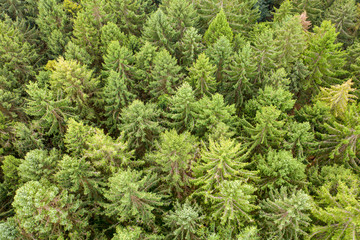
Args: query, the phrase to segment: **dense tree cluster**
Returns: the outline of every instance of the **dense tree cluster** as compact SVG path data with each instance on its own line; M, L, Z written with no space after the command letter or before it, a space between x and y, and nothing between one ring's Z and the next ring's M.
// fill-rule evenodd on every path
M146 239L213 240L231 239L242 240L360 239L360 11L360 2L352 0L54 0L0 0L0 240L31 239L85 239L142 240Z

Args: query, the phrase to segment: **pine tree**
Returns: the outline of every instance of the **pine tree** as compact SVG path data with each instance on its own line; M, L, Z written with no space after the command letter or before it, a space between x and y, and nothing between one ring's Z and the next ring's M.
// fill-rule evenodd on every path
M198 239L198 235L197 233L200 227L201 221L203 221L204 217L201 213L202 213L202 209L196 204L192 204L187 201L181 205L177 201L173 211L170 210L168 214L164 218L166 225L170 227L172 231L168 237L172 237L172 239L182 239L187 240Z
M275 11L273 14L274 16L274 23L280 23L289 16L293 14L292 13L294 10L294 8L291 1L290 0L286 0L282 2L279 8L274 7Z
M41 178L46 179L51 179L53 174L55 173L57 164L59 159L59 152L54 149L49 152L46 150L35 149L27 153L24 159L18 168L19 175L23 182L32 181L37 181L41 179Z
M172 26L169 19L163 11L159 8L156 12L152 13L145 23L143 32L142 33L143 38L147 41L158 47L163 47L168 50L170 54L173 54L175 50L174 48L175 36L175 31Z
M318 26L321 24L323 13L326 7L326 2L321 0L292 0L292 4L294 7L295 12L299 14L305 12L309 18L309 20L312 24L314 26Z
M222 88L223 82L224 80L225 70L230 61L230 58L233 54L233 52L231 44L228 39L224 36L221 36L212 46L207 49L208 55L210 58L212 62L216 67L217 69L215 74L216 78L216 81L220 84L220 88Z
M36 127L45 133L49 135L54 134L64 134L65 126L67 119L73 116L75 112L75 108L71 107L71 101L67 98L63 98L60 94L56 96L53 95L53 92L46 88L39 88L38 83L31 83L27 85L27 91L29 98L27 101L26 108L24 108L24 111L31 116L35 116L35 123Z
M341 1L337 0L331 5L325 14L325 19L331 21L335 26L336 32L340 33L337 37L338 41L344 43L344 46L348 46L352 44L355 37L358 23L358 13L356 4L356 0L351 0Z
M244 183L239 180L232 180L234 181L225 180L217 186L218 192L210 197L212 204L212 219L220 221L222 225L227 225L232 227L236 231L239 227L244 225L245 223L249 223L254 221L251 215L252 211L257 209L258 207L254 205L256 196L254 194L256 188L249 184Z
M70 40L66 46L64 56L66 60L75 60L82 64L83 65L91 65L92 63L92 59L90 55L83 46L76 45L75 43Z
M79 193L94 199L98 198L101 191L102 183L100 177L100 172L98 172L92 167L90 163L83 158L79 159L74 158L67 155L64 155L58 165L60 170L56 173L55 178L56 180L63 189L67 189L72 192L77 194Z
M14 134L13 138L11 138L13 141L12 145L17 154L21 157L24 157L26 153L32 150L36 149L40 149L44 148L44 137L42 133L38 131L38 129L36 121L28 124L26 124L21 122L17 122L12 126L12 130Z
M340 48L342 44L340 43L335 43L337 35L335 27L328 21L324 21L320 27L314 26L314 33L309 40L308 46L303 55L305 65L309 68L310 74L306 77L305 81L302 85L305 90L309 88L319 89L319 86L328 87L336 83L340 83L339 77L344 73L342 69L344 65L345 61L344 56L344 52Z
M316 145L315 140L315 136L313 131L311 131L311 125L307 122L300 123L295 121L294 121L289 125L289 129L287 132L285 145L287 149L292 151L294 157L301 159L305 158L305 157Z
M169 117L170 121L169 125L174 128L180 132L187 130L192 131L195 126L196 108L196 103L195 96L194 92L189 84L186 82L180 87L179 87L174 96L171 97L169 101L170 109Z
M62 5L55 0L42 0L38 2L38 8L39 12L37 17L36 22L39 27L41 35L41 39L47 44L48 52L50 58L55 58L63 53L66 45L69 40L69 20L64 9Z
M157 207L162 205L161 200L161 196L150 191L156 182L157 175L144 175L140 172L128 169L127 171L121 170L109 178L108 185L109 189L105 190L104 195L109 202L109 203L104 204L106 211L106 215L117 217L120 222L130 221L132 220L139 224L146 225L152 225L155 219L153 211Z
M219 12L220 12L222 8L229 22L230 26L235 33L241 33L247 36L260 16L260 13L256 5L258 1L254 0L248 0L244 1L238 0L201 0L197 2L196 6L199 16L200 14L200 25L204 33L208 27Z
M173 194L176 198L180 198L187 194L186 191L189 191L191 175L190 170L190 166L195 157L195 155L197 148L197 143L195 138L188 131L181 134L177 134L176 130L166 131L160 135L158 143L156 145L156 149L147 156L150 161L156 164L155 168L160 172L160 177L166 190Z
M65 190L61 190L57 187L46 182L30 181L18 189L15 196L13 204L16 222L19 224L20 232L23 238L29 238L29 236L38 239L52 239L67 238L78 239L90 237L90 235L86 228L88 224L85 211L80 201L75 199L74 195L70 194Z
M127 37L120 29L116 24L112 22L108 22L107 24L101 27L101 37L100 35L101 43L101 52L105 55L109 46L112 41L118 41L120 44L120 46L126 46L128 40Z
M153 145L153 141L157 138L161 130L161 128L158 122L158 118L160 114L156 108L154 104L145 104L139 100L135 100L121 113L121 117L120 117L122 124L119 125L119 129L124 132L125 140L129 142L129 148L136 150L136 157L142 157L147 149L148 149Z
M246 149L234 140L222 138L217 142L213 141L210 137L208 147L204 147L201 152L201 157L199 161L193 165L192 169L194 173L195 179L193 180L194 184L198 186L198 188L195 193L203 195L208 198L207 194L211 194L215 191L216 187L221 185L226 180L246 180L250 177L255 177L255 172L243 169L249 164L243 161L246 159L245 151Z
M173 95L181 77L180 71L181 67L177 65L176 59L169 54L169 52L164 49L156 54L154 59L153 66L151 73L153 80L150 84L151 93L155 97L159 97L165 94L169 95Z
M283 129L284 125L284 121L279 121L278 119L281 113L281 111L277 109L273 106L260 107L262 108L256 112L255 120L256 124L253 125L244 119L241 119L240 125L241 124L247 137L243 137L246 141L246 146L248 146L249 152L253 150L262 151L270 147L277 148L281 145L285 132Z
M4 156L2 160L2 166L1 166L3 182L2 184L5 186L8 191L7 195L11 195L15 193L15 190L19 188L20 186L20 182L21 178L19 174L18 168L22 161L21 159L16 158L11 155Z
M270 197L262 201L260 206L261 206L260 216L264 221L266 238L279 240L286 239L295 239L293 240L303 239L303 237L308 235L306 230L310 225L311 220L309 212L310 212L312 205L312 198L302 190L289 192L285 187L281 187L280 191L276 190L270 192Z
M235 124L235 113L236 111L234 105L228 105L224 102L224 98L221 94L215 93L217 94L211 96L211 98L207 97L207 96L199 100L196 105L197 113L196 115L195 130L198 136L202 136L206 135L206 133L210 132L218 127L218 124L223 123L227 125L231 128L233 128Z
M277 151L270 149L265 157L260 155L256 156L257 166L261 180L261 189L266 191L270 190L274 190L284 186L291 188L296 188L305 184L306 177L305 172L305 165L300 162L301 161L293 157L290 151L283 150Z
M204 40L207 44L209 46L215 43L222 36L226 37L230 42L233 40L233 33L227 21L226 16L222 7L220 11L217 15L211 22L208 29L207 30L204 35Z
M198 56L198 57L196 61L190 69L189 67L189 78L188 80L194 89L195 91L196 96L201 97L205 95L209 95L213 92L215 91L216 83L215 77L214 77L216 69L216 67L212 65L209 61L209 58L203 53Z
M352 88L353 83L351 78L349 80L340 85L333 85L329 88L320 88L321 91L318 97L319 100L324 102L329 106L335 117L343 117L347 109L348 103L353 102L354 102L357 97L349 92L356 90Z
M253 91L252 84L256 74L256 64L254 60L253 53L252 49L249 42L246 43L241 50L233 55L227 68L225 71L226 76L224 86L225 98L229 104L235 104L238 113L240 108L243 104L245 100L249 99Z
M198 33L197 29L193 27L190 27L185 30L182 38L179 43L179 49L181 53L182 56L180 57L181 65L184 66L189 67L197 58L197 57L202 51L204 47L201 41L202 40L202 36Z

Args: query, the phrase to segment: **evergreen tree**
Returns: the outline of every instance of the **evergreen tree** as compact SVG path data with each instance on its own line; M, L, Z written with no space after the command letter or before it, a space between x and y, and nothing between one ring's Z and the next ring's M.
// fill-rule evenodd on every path
M190 166L193 161L194 160L197 146L196 139L188 131L178 135L175 129L169 131L166 131L159 136L159 141L156 145L156 149L147 156L149 160L157 165L155 168L159 170L161 179L167 190L178 198L180 198L188 193L190 186L190 178L191 180Z
M225 99L231 104L235 104L238 113L244 101L250 98L252 91L252 84L256 74L256 64L253 55L253 51L251 47L249 42L246 43L241 50L233 55L227 68L225 71L226 75L224 86Z
M215 75L216 67L212 65L209 61L209 58L203 53L198 56L198 58L191 68L189 68L189 78L188 80L191 84L195 91L196 96L201 97L205 95L209 95L213 92L215 91L216 81L214 75Z
M324 21L320 27L314 26L314 35L312 35L309 41L308 46L303 55L305 64L308 68L310 72L305 81L302 85L305 90L309 88L318 89L319 86L328 87L335 83L340 83L339 77L344 73L342 69L344 65L345 61L344 56L344 52L340 50L342 43L335 43L337 35L335 27L328 21Z
M169 52L164 49L156 54L154 59L153 66L151 73L153 80L150 85L151 92L153 96L158 97L165 94L169 95L173 95L175 91L175 88L178 84L179 80L181 77L180 73L181 67L177 65L176 59L169 54Z
M41 35L41 39L47 44L48 53L51 58L55 58L62 54L69 39L68 33L70 29L69 28L69 20L62 5L55 0L42 0L38 2L38 8L39 12L37 17L36 22L40 30Z
M110 201L104 205L107 215L117 217L120 222L131 221L131 220L144 225L153 225L155 218L153 211L157 207L162 205L160 196L150 191L156 182L157 175L144 175L140 172L128 169L127 171L121 170L109 178L108 185L109 189L105 191L104 196Z
M357 8L355 0L349 0L343 1L335 0L333 4L329 8L325 14L325 19L331 21L335 26L336 31L340 34L336 37L340 42L344 43L344 46L348 46L352 44L355 37L357 28L358 20L358 15Z
M266 191L269 190L274 190L284 186L291 188L295 188L299 186L304 186L306 178L305 171L306 166L297 159L293 157L291 152L285 150L275 151L270 148L270 149L265 157L259 155L256 159L260 177L261 177L261 189Z
M300 13L306 12L307 16L309 17L309 21L311 22L313 26L318 26L321 24L323 13L326 7L326 1L318 0L292 0L292 4L294 7L295 12Z
M274 7L275 11L273 14L274 16L274 23L280 23L289 16L293 14L292 13L294 10L294 8L291 1L290 0L286 0L282 2L279 8Z
M112 41L119 41L121 47L126 45L128 40L127 37L120 29L116 24L112 22L108 22L107 24L101 27L101 34L100 38L101 40L101 52L104 54L106 54L109 46Z
M18 189L15 196L13 204L16 222L19 223L20 233L23 238L48 239L70 238L75 239L90 237L89 233L86 229L88 223L85 212L80 201L75 199L74 195L70 194L65 190L61 190L57 187L46 182L30 181Z
M174 96L171 97L169 101L170 109L169 117L171 122L169 124L170 126L175 128L180 132L187 130L192 131L195 126L196 108L196 103L195 96L194 92L189 84L186 82L180 87L179 87Z
M136 157L142 157L147 149L148 149L152 146L153 142L158 136L161 130L161 128L157 121L160 114L158 110L156 109L154 104L145 104L139 100L135 100L121 113L121 117L120 117L122 124L119 125L119 129L124 132L125 140L129 142L129 148L136 150Z
M225 36L230 42L233 40L233 33L227 21L226 16L222 7L220 11L217 15L211 22L208 29L207 30L204 35L204 40L207 44L209 46L215 43L221 36Z
M199 161L193 165L192 169L195 175L194 184L198 186L196 194L200 193L206 197L210 197L206 194L212 194L218 185L219 186L226 180L246 180L250 177L254 177L255 173L251 171L244 169L249 163L243 162L246 158L244 147L239 143L235 142L235 140L222 138L216 142L209 138L209 147L204 147L201 152L201 157ZM219 187L220 191L223 188ZM238 182L241 186L241 182ZM225 220L226 223L227 218Z
M314 132L311 131L311 125L307 122L301 123L294 121L289 125L289 130L287 131L286 138L286 142L285 144L287 149L291 150L293 154L293 156L299 159L304 159L307 154L305 154L311 152L316 145L315 140L315 136Z
M187 201L181 205L177 202L173 211L170 210L168 214L164 218L166 225L170 227L172 232L168 235L173 239L190 240L194 239L198 239L198 235L197 233L201 226L201 221L205 218L201 214L202 210L196 203L192 204Z
M309 212L310 212L312 205L312 201L311 197L301 190L288 193L287 189L282 187L279 191L275 190L270 193L270 197L262 201L260 206L261 206L260 216L264 221L266 238L271 239L276 239L280 240L285 239L303 239L303 237L308 235L306 230L309 226L311 221Z
M198 32L196 28L192 27L185 29L182 39L179 43L179 47L181 54L180 60L182 64L181 65L188 67L196 60L198 55L202 52L203 47L204 47L201 41L202 39L201 35Z
M159 8L156 12L152 13L145 23L143 32L142 33L143 38L147 41L158 47L163 47L171 53L169 54L173 54L174 52L175 31L172 26L169 19L163 11Z
M76 45L75 43L70 40L66 46L64 56L66 60L75 60L82 64L83 65L91 65L92 63L92 59L90 56L90 55L83 46Z
M31 151L26 154L25 158L19 166L18 169L19 175L23 182L32 181L37 181L41 179L51 179L53 174L55 173L59 158L59 152L54 149L49 152L45 150L36 149Z

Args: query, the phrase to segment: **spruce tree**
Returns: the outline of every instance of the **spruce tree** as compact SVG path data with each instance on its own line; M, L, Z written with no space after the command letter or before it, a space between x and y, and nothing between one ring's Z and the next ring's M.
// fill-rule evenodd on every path
M196 61L190 69L189 67L189 76L188 80L194 89L195 91L196 96L201 97L205 95L209 95L215 91L216 87L216 82L215 75L216 67L211 64L208 57L203 53L201 53L198 57Z
M294 121L290 123L288 133L287 131L285 145L287 149L292 151L294 157L298 158L299 159L304 159L307 154L312 151L317 144L316 145L315 139L315 135L311 128L311 126L309 122L305 122L301 123Z
M321 24L323 17L323 13L326 7L326 2L321 0L295 0L291 2L294 7L294 11L300 14L304 12L306 12L306 13L309 18L308 20L312 23L313 26L318 26Z
M197 59L197 57L202 51L204 47L202 43L202 37L198 32L196 28L192 27L189 28L188 28L184 31L184 35L179 43L179 48L181 53L180 62L182 63L181 65L188 67Z
M153 96L157 98L165 94L169 95L173 95L181 77L180 71L181 67L177 65L176 59L169 54L169 52L164 49L156 54L154 59L153 66L151 73L153 79L150 83L150 91Z
M207 44L209 46L215 43L221 36L225 36L230 42L233 40L233 33L227 21L226 16L222 7L220 11L217 15L211 22L208 29L207 30L204 35L204 40Z
M104 194L109 203L104 204L106 215L116 217L121 222L133 221L139 224L151 226L154 222L155 218L153 210L162 205L161 200L161 196L150 191L156 182L157 176L148 174L143 176L142 172L137 172L139 171L129 169L125 171L120 169L119 171L109 178L108 187Z
M105 55L109 46L112 41L119 41L121 47L122 46L126 46L128 39L127 37L120 29L116 24L112 22L108 22L107 24L101 27L101 37L100 35L101 43L101 51L103 55Z
M166 190L168 191L177 198L180 198L187 195L191 185L190 182L191 177L190 168L192 162L193 162L195 154L197 150L197 143L195 137L188 132L185 132L181 134L177 134L176 130L166 131L160 135L159 140L154 151L147 156L148 160L156 164L155 168L160 172L160 177Z

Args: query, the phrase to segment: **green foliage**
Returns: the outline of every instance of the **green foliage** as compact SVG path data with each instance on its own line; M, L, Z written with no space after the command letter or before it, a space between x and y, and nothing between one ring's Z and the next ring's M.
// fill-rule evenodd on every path
M197 234L199 228L202 220L205 218L201 215L202 211L200 207L196 203L192 204L187 201L182 205L177 202L174 208L174 211L170 211L164 218L166 225L170 227L172 232L171 231L170 235L172 239L176 239L187 240L198 239Z
M150 83L151 92L154 97L158 97L164 94L173 95L175 91L175 88L178 84L179 80L181 77L180 71L181 67L177 65L176 59L169 54L169 52L164 49L156 54L153 63L153 69L151 70L151 74L153 79Z
M220 11L217 15L211 22L208 29L205 33L204 36L204 40L207 44L209 46L218 41L217 40L222 36L224 36L231 42L233 38L233 33L227 21L226 16L222 7Z
M197 62L194 62L192 67L188 69L189 71L189 76L188 80L192 86L195 90L195 92L196 96L201 97L205 95L209 95L215 91L216 83L215 77L214 76L216 71L216 67L212 65L209 61L209 58L203 53L201 53L198 57L196 61Z
M119 125L119 129L124 132L125 140L129 142L129 148L136 150L136 157L142 157L147 149L149 149L153 144L154 140L156 140L161 130L161 126L159 125L158 120L160 113L156 108L154 104L145 104L139 100L135 100L121 113L121 117L120 117L122 124Z
M194 92L189 84L186 81L183 85L178 88L174 96L170 97L170 111L169 115L170 121L169 125L181 132L185 130L191 131L195 128L196 107L196 103L195 96Z
M37 181L41 179L41 178L46 179L51 179L53 174L55 173L59 158L59 152L55 149L53 149L49 152L45 150L36 149L38 150L33 150L27 153L24 159L21 163L18 168L19 175L22 181L26 182L27 181Z
M179 48L182 55L180 58L181 58L182 65L189 67L195 60L204 47L201 41L202 40L202 36L198 33L197 29L193 27L190 27L185 30L182 38L180 42L179 43Z
M313 132L311 130L311 126L309 122L299 123L295 121L289 125L289 129L286 135L286 142L285 144L286 148L292 151L293 155L299 159L303 159L316 145L315 140L315 136Z
M259 174L261 178L261 190L272 190L285 186L291 188L295 188L299 186L304 186L306 178L305 169L306 166L297 159L292 156L291 152L284 150L277 151L270 149L265 157L260 155L256 157L257 167Z
M282 187L279 191L275 190L270 193L270 197L262 201L260 205L261 206L260 217L264 220L266 232L265 233L267 239L276 239L280 240L285 239L303 239L304 236L307 236L307 229L309 226L311 221L309 213L313 204L311 197L301 190L288 193L286 188Z
M149 154L148 159L156 164L156 168L160 173L160 177L167 190L178 198L185 194L189 189L191 185L190 182L191 177L190 168L191 164L194 160L197 149L197 143L195 138L188 131L181 134L177 134L176 130L172 130L170 131L166 131L159 136L159 141L156 145L156 149L151 153Z
M116 232L113 237L112 240L154 240L163 239L160 235L152 234L146 234L143 230L143 229L137 226L127 226L126 228L121 227L117 227L116 230Z
M11 155L7 156L6 155L2 161L2 166L1 166L4 182L3 180L3 184L8 188L6 189L10 190L8 194L14 193L17 188L19 187L20 179L18 168L21 163L21 159L18 159Z
M101 38L100 36L101 42L101 50L103 54L106 53L107 50L109 45L112 41L119 41L120 45L121 46L125 46L127 42L127 37L120 29L116 24L112 22L108 22L107 24L101 27Z
M308 68L310 72L302 86L305 90L309 88L314 88L318 90L319 86L328 87L335 83L340 83L338 77L342 75L344 70L340 69L344 66L345 61L344 56L344 52L340 48L342 44L340 43L335 43L337 35L335 27L331 23L330 21L323 21L320 27L314 26L314 33L309 40L308 46L303 55L305 64Z
M162 205L161 200L161 196L149 191L156 182L157 175L144 175L140 172L128 169L127 171L120 170L111 177L109 178L108 185L109 189L105 191L104 196L108 199L110 203L103 204L106 210L106 214L110 216L115 216L122 222L132 220L144 225L152 225L155 219L153 211L157 207Z
M4 222L0 222L0 240L15 240L19 238L19 230L17 226L16 220L13 218L9 218Z
M72 238L84 238L89 235L86 229L88 222L85 216L84 211L81 206L81 202L75 199L74 195L69 194L66 190L62 191L57 187L48 183L41 183L37 181L30 181L18 189L14 199L13 206L16 214L15 218L18 223L21 230L21 235L25 238L29 236L40 239L56 239L69 237Z
M291 1L290 0L286 0L284 1L283 1L279 8L274 7L275 11L273 15L274 15L274 22L276 23L280 23L286 18L290 15L292 15L293 9L294 8Z
M198 186L197 192L199 192L207 197L210 197L206 194L212 194L216 187L226 180L246 180L250 177L254 177L255 173L244 168L249 164L243 161L246 159L245 150L240 143L235 142L235 140L222 138L218 141L214 141L210 138L208 147L204 146L201 152L201 157L199 161L193 165L192 169L195 175L194 184Z
M309 18L309 21L313 24L311 25L317 26L321 24L322 18L323 13L326 7L326 2L321 0L293 0L292 3L293 6L295 11L300 14L301 13L306 12L306 13Z

